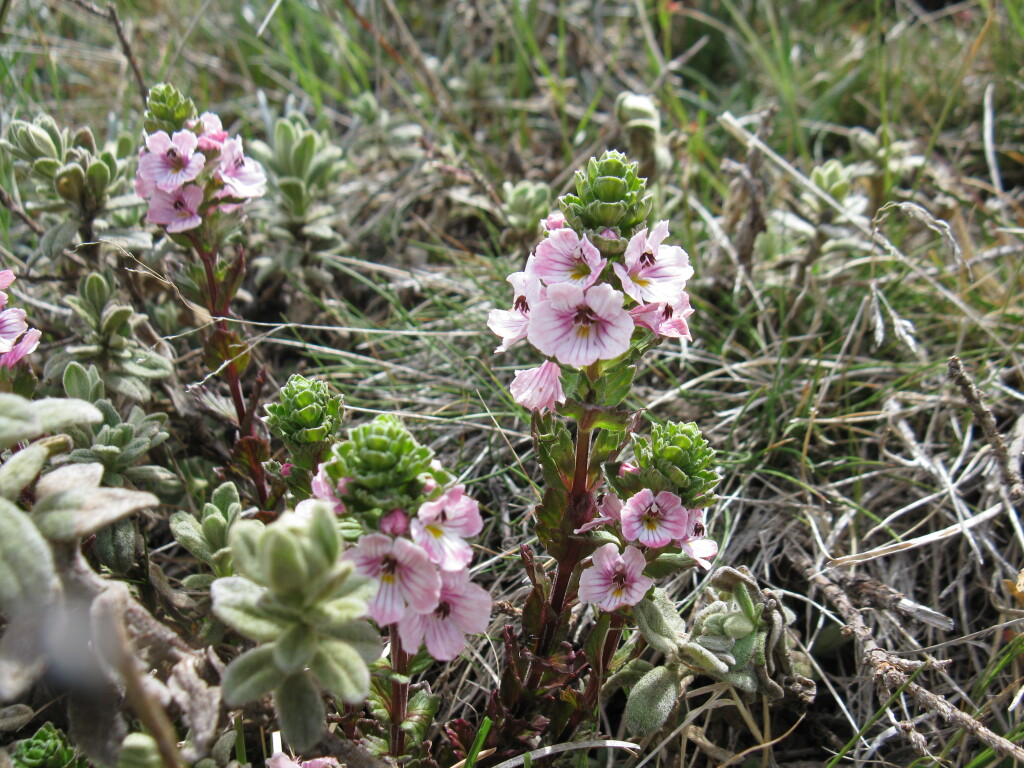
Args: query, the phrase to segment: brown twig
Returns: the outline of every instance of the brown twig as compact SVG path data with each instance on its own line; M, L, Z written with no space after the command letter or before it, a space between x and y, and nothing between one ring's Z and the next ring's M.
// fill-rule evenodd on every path
M909 693L922 709L938 714L946 723L951 723L973 735L1002 757L1011 757L1024 765L1024 749L992 731L974 717L952 705L945 697L933 693L911 679L909 675L928 663L900 658L879 647L866 623L848 595L829 575L819 572L807 555L799 551L788 552L789 559L806 577L810 582L821 588L846 623L845 631L853 635L860 650L862 663L871 668L877 685L886 692L902 689ZM901 732L917 748L921 740L911 738L901 727Z
M139 65L118 14L115 3L109 2L105 10L86 0L67 0L73 5L95 16L106 19L112 24L121 46L122 52L133 72L141 95L142 109L146 110L148 89L143 78Z
M958 385L987 441L994 451L1003 483L1007 489L1011 500L1017 502L1024 500L1024 481L1016 468L1012 466L1008 450L998 430L992 412L984 403L982 394L966 371L959 357L951 356L948 363L948 374L950 379Z
M19 218L23 220L37 235L42 235L45 231L43 227L26 213L13 199L6 191L0 188L0 204L9 210Z

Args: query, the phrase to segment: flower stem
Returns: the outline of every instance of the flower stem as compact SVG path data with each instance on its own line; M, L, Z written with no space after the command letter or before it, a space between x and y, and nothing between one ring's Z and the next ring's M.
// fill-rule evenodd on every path
M229 310L232 295L221 295L214 268L218 257L216 246L207 250L197 237L190 234L189 239L203 265L207 283L206 298L207 310L213 318L216 331L226 334L230 332L228 324L224 317ZM255 437L256 435L242 389L238 366L234 359L225 360L224 371L236 415L240 437ZM260 505L265 508L268 497L265 475L262 465L258 462L249 462L252 479Z
M399 680L393 677L391 683L390 740L390 755L398 760L405 752L405 732L401 727L406 718L409 687L407 680L409 657L403 650L396 623L390 625L391 660L393 674L401 676L405 680Z

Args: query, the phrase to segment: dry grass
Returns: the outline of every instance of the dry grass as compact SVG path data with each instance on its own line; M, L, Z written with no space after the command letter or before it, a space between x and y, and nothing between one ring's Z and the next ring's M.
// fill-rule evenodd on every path
M544 179L559 193L581 158L626 140L609 111L620 90L650 92L658 99L673 160L656 179L660 212L695 261L693 343L659 347L641 373L631 402L653 420L697 420L722 459L721 501L710 516L723 564L744 564L796 612L800 641L817 672L818 700L809 712L767 707L699 679L673 720L632 758L617 750L593 751L593 760L627 767L827 764L997 766L1024 737L1024 536L1012 479L1024 447L1022 234L1019 76L1005 62L1024 51L1019 10L968 2L931 17L912 2L867 12L855 4L724 3L717 16L712 3L562 3L338 4L285 2L242 8L121 7L145 78L195 83L193 97L262 134L256 89L277 109L288 95L347 151L351 172L329 199L346 246L321 264L331 281L313 291L284 280L285 302L249 304L247 332L279 382L296 366L317 372L343 391L354 423L380 411L396 411L469 483L490 514L478 567L505 610L463 660L433 672L429 684L445 698L438 719L478 719L501 672L501 627L522 603L525 588L516 550L532 540L530 519L539 481L525 420L504 390L513 370L532 359L525 348L496 359L484 324L487 308L508 303L504 275L520 267L526 251L503 242L497 190L505 179ZM50 0L36 18L16 3L6 21L0 121L42 108L100 128L112 109L124 127L138 127L137 92L110 27L74 4ZM834 156L851 160L853 130L862 125L911 140L925 163L909 176L885 170L860 182L864 194L901 205L847 220L811 179L811 168ZM742 205L794 213L807 195L838 210L831 223L845 227L843 243L810 259L808 242L775 227L758 239L724 215L730 191L722 160L758 183ZM25 226L0 211L0 265L18 263L31 245ZM701 604L702 581L694 575L671 585L687 616ZM947 370L954 355L983 396L974 408ZM352 104L369 91L390 121L363 122ZM774 131L753 140L762 105L779 104ZM614 698L603 713L607 737L624 738ZM873 44L880 29L889 31L885 48ZM714 120L728 110L751 118ZM1004 463L992 428L1006 443Z

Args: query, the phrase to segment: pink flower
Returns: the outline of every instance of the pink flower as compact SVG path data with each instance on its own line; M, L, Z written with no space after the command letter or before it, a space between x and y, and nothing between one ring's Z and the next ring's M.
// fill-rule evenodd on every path
M138 176L144 180L143 184L153 183L156 189L166 192L173 192L199 175L205 165L205 157L196 151L198 140L195 134L187 130L175 132L172 138L163 130L154 133L146 138L146 147L150 151L139 159Z
M396 508L382 517L379 524L379 531L390 536L403 536L409 531L409 519L403 510Z
M465 539L479 534L483 526L478 504L475 500L465 494L464 485L457 485L447 491L436 500L422 504L411 524L412 538L442 571L458 571L468 566L472 559L472 549Z
M205 112L196 120L189 122L188 127L196 133L198 138L198 148L202 151L219 151L227 137L227 132L223 130L222 124L219 116L211 112Z
M693 559L705 570L710 570L711 562L718 554L718 543L706 536L706 530L704 522L705 516L705 509L689 509L687 527L683 535L678 542L683 552Z
M560 211L555 211L550 214L546 218L541 220L541 225L544 230L548 232L567 227L567 222L564 214Z
M0 366L10 369L27 355L33 352L38 345L41 336L41 332L34 328L30 328L12 348L7 352L0 355Z
M537 246L535 258L528 267L529 271L549 285L557 283L569 282L582 288L588 288L598 279L607 262L600 257L600 252L585 236L581 239L574 230L567 228L555 229Z
M246 199L261 197L266 193L266 176L262 167L257 161L243 155L241 137L226 140L223 144L216 175L225 185L224 191L231 197Z
M575 367L584 367L598 360L615 358L628 351L635 322L623 308L623 294L606 284L598 284L586 291L572 283L558 283L548 287L548 298L532 309L528 335L529 342L544 354L555 357L560 363Z
M19 308L9 308L0 311L0 353L7 353L12 349L17 341L27 330L26 315L25 311ZM6 303L6 294L4 294L4 303Z
M7 288L13 283L16 278L12 270L7 269L3 270L0 270L0 290L3 290ZM0 307L1 309L5 300L6 302L6 296L4 299L0 301Z
M574 530L574 534L581 534L594 529L603 525L619 523L621 519L621 512L623 505L620 499L613 494L608 493L603 495L598 508L599 515L579 528Z
M624 263L616 263L613 267L622 284L623 291L640 304L653 303L664 303L675 304L687 281L693 274L686 252L678 246L668 246L660 244L668 234L668 221L660 221L648 237L646 227L631 237L624 254Z
M438 661L449 661L457 657L465 648L465 635L486 632L490 619L492 601L488 592L481 587L469 581L468 570L442 572L440 597L436 609L428 614L408 614L398 623L399 636L406 652L415 653L425 640L428 652Z
M667 491L662 491L655 496L651 489L644 488L628 500L622 508L621 521L623 535L627 541L634 541L651 548L659 548L667 545L673 540L685 537L689 521L688 512L677 495Z
M555 411L557 404L566 402L560 379L561 372L559 366L551 361L546 361L537 368L517 371L510 387L510 391L516 403L533 411Z
M154 190L146 220L151 223L165 226L167 232L174 233L182 232L196 228L202 223L198 210L203 200L203 190L195 184L190 184L169 193L162 191L158 188Z
M495 309L490 311L487 324L492 331L503 339L502 344L495 349L495 353L505 352L510 346L527 337L530 307L546 297L546 290L539 279L524 272L517 272L508 276L507 280L514 288L514 298L511 311Z
M311 490L314 497L333 504L335 513L339 516L345 514L347 510L341 498L344 493L349 479L344 477L335 483L327 473L324 464L320 464L316 473L311 480Z
M684 291L675 305L663 303L641 305L633 308L629 312L636 325L648 328L658 335L668 338L679 338L692 339L686 318L695 311L690 307L688 296Z
M368 534L361 537L356 547L345 551L343 558L353 561L358 572L379 582L378 591L369 604L370 617L381 627L397 622L408 613L423 614L432 613L437 606L441 587L441 579L438 571L423 549L407 539L401 538L394 539L382 534Z
M597 605L602 610L610 612L625 606L637 604L653 584L653 579L641 575L646 563L644 556L637 548L630 546L620 555L616 544L608 543L596 550L592 557L593 565L581 574L578 594L581 601Z

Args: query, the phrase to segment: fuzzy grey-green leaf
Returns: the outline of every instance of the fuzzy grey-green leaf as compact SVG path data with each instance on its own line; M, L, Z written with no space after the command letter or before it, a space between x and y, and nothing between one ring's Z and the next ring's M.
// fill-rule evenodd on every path
M285 674L274 665L272 645L265 645L250 650L237 657L228 666L221 681L223 700L228 707L237 707L261 697L271 692L284 680Z
M274 659L279 669L289 674L301 671L308 665L317 649L317 640L316 633L308 626L303 623L295 623L286 629L277 639L274 643Z
M676 654L686 635L686 627L675 606L663 589L656 588L652 599L641 600L633 609L633 614L644 637L651 646L668 655Z
M45 605L54 599L59 589L50 547L28 516L6 499L0 499L0 610L9 615L34 606Z
M633 733L645 736L654 733L665 723L677 700L680 680L677 670L669 666L660 666L651 670L634 686L628 698L624 712L624 719L628 730Z
M327 690L334 696L348 704L358 704L365 700L369 691L370 674L366 662L352 645L341 641L322 639L311 665L312 671Z
M282 733L287 743L295 750L302 751L312 747L321 736L326 726L325 720L326 714L320 692L308 673L299 673L287 677L274 691L274 703Z
M282 620L267 614L259 605L261 599L266 593L266 589L243 577L227 577L216 580L211 586L214 614L228 625L245 636L258 641L273 641L288 627Z

